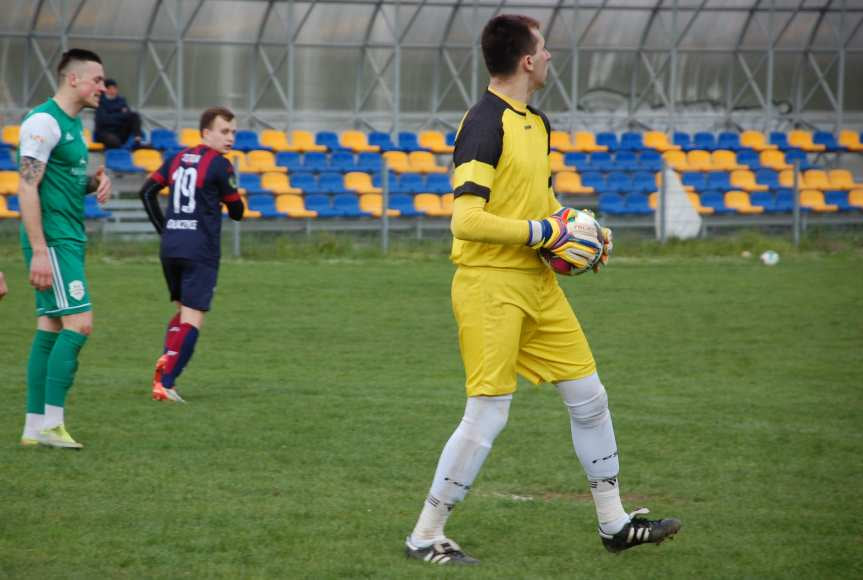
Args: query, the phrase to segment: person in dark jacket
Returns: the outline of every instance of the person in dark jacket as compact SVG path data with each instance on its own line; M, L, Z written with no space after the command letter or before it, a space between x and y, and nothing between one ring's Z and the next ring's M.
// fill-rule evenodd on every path
M108 78L105 82L106 91L102 95L96 112L95 123L94 140L104 144L106 148L120 148L127 142L130 136L134 136L135 146L140 145L141 139L141 120L139 114L130 109L125 98L119 95L117 81Z

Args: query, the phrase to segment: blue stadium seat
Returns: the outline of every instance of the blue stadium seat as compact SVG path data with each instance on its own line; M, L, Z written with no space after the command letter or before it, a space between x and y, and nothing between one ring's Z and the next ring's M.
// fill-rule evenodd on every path
M239 130L236 134L235 142L233 148L236 150L246 152L254 150L265 150L272 151L269 147L262 146L259 141L257 133L255 131L247 130Z
M314 175L310 173L300 173L291 175L291 185L296 188L301 189L306 194L311 194L322 193L319 187L316 179Z
M625 206L624 199L620 194L614 193L604 193L599 195L598 202L599 213L613 215L619 215L627 213Z
M632 177L627 173L619 171L613 171L607 176L605 190L609 192L627 193L633 190L633 186Z
M297 152L280 152L276 154L276 165L287 168L289 173L294 173L303 171L301 155Z
M724 202L724 193L712 191L705 193L700 196L702 206L713 208L715 215L734 213L735 210L727 207Z
M145 147L150 145L147 140L147 133L145 130L141 130L140 143L136 143L134 134L130 134L122 148L131 150L137 147Z
M154 148L165 151L166 150L178 150L183 148L177 141L177 135L174 131L166 129L157 128L152 130L151 135L151 144Z
M19 201L17 195L6 195L7 207L8 210L13 211L20 212L20 206Z
M416 194L425 192L425 183L422 175L417 173L403 173L399 179L399 190L404 193Z
M390 195L398 193L410 193L402 189L397 176L395 173L390 172L388 175L388 187ZM383 188L382 178L380 173L377 173L372 176L372 183L374 187Z
M653 213L654 211L649 205L648 197L646 195L639 193L631 193L624 198L625 204L625 209L626 213L638 215L648 215Z
M781 188L776 191L776 195L774 201L774 210L777 212L792 212L794 203L794 193L792 189L788 188Z
M368 140L369 145L375 145L380 147L381 152L392 151L400 151L399 147L393 142L389 133L373 131L374 132L369 133Z
M572 152L564 154L564 165L571 167L576 167L577 170L581 171L589 169L589 157L587 153L583 152Z
M794 166L795 163L799 165L800 170L804 171L809 169L820 168L817 164L810 162L806 152L800 149L792 148L785 152L785 162Z
M319 218L341 217L342 213L341 211L333 208L330 196L323 194L317 193L305 196L305 201L306 209L312 211L316 211Z
M747 148L738 152L737 159L738 164L748 166L749 170L756 171L761 169L759 154L757 152Z
M589 170L594 171L607 172L615 169L615 164L611 154L607 152L599 152L591 154L590 159Z
M318 181L319 191L323 193L340 194L345 194L352 192L344 187L344 180L341 173L331 172L320 173Z
M600 193L605 191L605 179L601 173L594 171L586 171L581 174L582 184L586 187L592 187L595 191Z
M455 144L456 137L456 133L455 131L451 131L446 133L445 137L446 143L447 145L454 146ZM860 134L863 135L863 133Z
M342 147L337 133L330 131L320 131L316 134L315 143L318 145L326 146L330 152L347 152L352 150Z
M252 174L244 173L246 174L239 174L238 187L244 189L248 195L264 194L268 194L272 195L272 192L261 187L261 178L259 174Z
M679 146L683 151L689 151L693 149L693 145L691 141L691 137L688 133L682 132L674 132L672 136L672 143Z
M816 144L824 145L827 152L840 152L845 151L845 148L839 144L833 133L822 131L815 131L813 138L813 142Z
M755 171L755 178L757 183L768 186L772 190L780 189L780 185L777 172L771 169L763 168Z
M354 156L352 152L337 152L330 155L329 166L329 170L345 173L356 170Z
M429 151L418 143L418 135L414 132L403 132L398 132L398 148L406 152L417 151Z
M615 156L615 166L617 170L626 171L635 171L641 168L639 162L637 155L634 151L621 149Z
M619 144L617 138L615 134L611 132L600 132L596 134L596 144L599 145L608 147L608 152L615 152L619 148Z
M624 132L621 136L619 149L622 151L626 151L639 152L645 149L642 133L638 132Z
M720 172L712 172L707 174L706 190L716 190L726 192L734 189L730 182L730 173L722 171Z
M359 200L356 194L350 193L342 193L334 196L332 202L333 209L339 212L342 217L371 217L372 214L361 210L359 204Z
M428 174L424 192L439 194L440 195L452 192L452 187L449 174Z
M116 172L125 173L142 173L147 171L133 164L130 151L123 149L110 149L105 152L105 162L106 168Z
M764 208L765 213L776 213L777 211L773 194L766 192L752 192L750 195L750 203L754 206L760 206Z
M662 170L662 164L661 153L654 150L647 149L647 150L642 151L639 157L639 166L642 170L655 172Z
M389 208L398 210L402 217L415 217L424 215L423 212L417 211L414 206L413 198L411 196L404 194L395 194L390 196L389 203Z
M303 170L309 172L319 173L327 171L328 167L327 154L320 152L309 152L304 155L303 162Z
M359 153L355 170L368 173L376 173L381 171L383 163L382 161L382 157L379 153L367 152Z
M736 152L744 148L740 145L740 137L738 133L734 132L721 132L718 136L716 145L718 149L729 150Z
M787 134L783 132L771 132L769 135L769 143L775 145L781 149L782 151L786 151L792 148L788 142L787 138Z
M99 219L108 218L112 216L111 212L103 210L99 205L95 196L86 196L84 199L84 217L87 219ZM7 206L9 201L7 198ZM9 209L13 209L10 205ZM15 211L19 211L17 208Z
M0 171L15 171L17 167L10 150L5 148L0 148Z
M683 185L690 186L699 192L707 190L707 174L699 172L684 172L681 176L681 181Z
M655 174L651 172L641 171L638 171L633 176L632 192L650 193L658 191Z
M851 211L857 209L850 205L848 201L849 196L847 191L832 190L825 192L825 203L835 205L839 207L839 211Z
M255 211L260 211L262 218L269 218L286 217L287 214L278 211L275 206L275 199L273 195L267 194L253 194L247 196L247 200L249 209Z
M714 134L709 132L695 132L692 143L694 149L697 149L711 151L717 149L717 143Z

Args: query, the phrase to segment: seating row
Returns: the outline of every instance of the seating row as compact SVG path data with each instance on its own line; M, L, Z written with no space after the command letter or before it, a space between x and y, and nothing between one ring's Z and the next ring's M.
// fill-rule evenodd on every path
M0 218L20 218L20 207L17 195L0 195ZM84 209L85 219L97 219L110 218L113 213L103 210L94 196L86 196L84 199Z

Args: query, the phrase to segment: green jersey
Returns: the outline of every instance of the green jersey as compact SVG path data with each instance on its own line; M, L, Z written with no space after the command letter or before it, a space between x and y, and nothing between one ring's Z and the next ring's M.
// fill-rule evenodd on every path
M71 242L86 244L86 234L84 224L84 198L86 194L88 159L88 151L80 118L66 114L52 98L30 111L26 116L21 126L18 158L30 157L46 163L44 175L38 189L42 215L42 225L46 243L50 246ZM20 230L22 247L31 247L22 221Z

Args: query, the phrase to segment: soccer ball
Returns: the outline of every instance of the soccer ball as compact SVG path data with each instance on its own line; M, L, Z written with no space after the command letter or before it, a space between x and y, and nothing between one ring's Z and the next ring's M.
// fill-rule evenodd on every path
M588 245L595 245L598 241L602 244L603 236L602 228L590 212L582 211L569 208L563 208L560 213L566 223L569 233L577 239L582 239ZM548 249L542 249L538 252L541 260L554 272L559 275L566 276L578 275L593 269L596 264L600 261L602 252L598 250L591 260L581 269L571 264Z
M760 255L760 260L764 265L768 266L772 266L776 265L779 261L779 254L772 250L767 250Z

